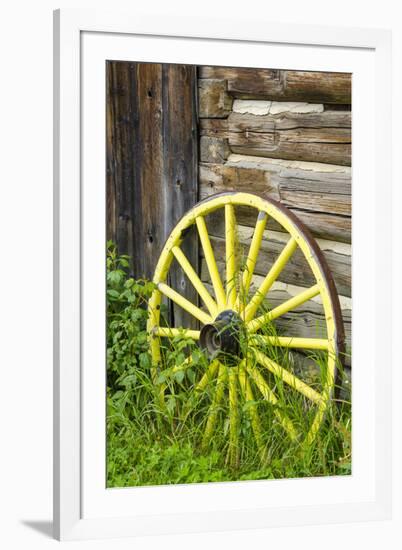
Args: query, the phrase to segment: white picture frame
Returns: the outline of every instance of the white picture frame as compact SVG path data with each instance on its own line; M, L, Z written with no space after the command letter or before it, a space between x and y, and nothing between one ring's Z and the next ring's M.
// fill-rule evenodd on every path
M280 24L258 19L247 29L240 19L150 17L99 11L59 10L54 13L54 73L55 121L54 152L55 214L54 417L54 534L58 540L251 528L387 519L391 512L391 347L364 346L365 339L381 338L391 334L391 295L379 292L387 284L386 274L391 272L391 248L386 237L391 233L390 82L391 37L388 31ZM269 48L270 66L306 70L339 70L353 73L353 352L353 475L323 479L281 480L106 490L104 478L104 370L98 368L104 357L104 314L103 309L104 201L104 163L101 156L104 149L102 71L105 59L248 66L264 66L263 57Z

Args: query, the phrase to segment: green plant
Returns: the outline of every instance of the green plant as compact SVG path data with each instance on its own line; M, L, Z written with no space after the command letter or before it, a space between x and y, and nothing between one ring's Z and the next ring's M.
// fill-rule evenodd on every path
M147 301L155 286L149 281L135 280L128 275L129 258L123 255L119 256L115 245L111 242L107 242L107 386L109 417L119 416L122 421L131 421L136 406L142 406L149 400L146 389L151 363L148 348L146 328L147 311L146 307Z
M283 430L276 420L272 406L262 399L246 403L239 411L239 429L242 433L238 465L234 468L228 462L228 424L224 402L218 411L218 423L207 449L202 446L206 414L209 407L209 385L202 394L196 391L196 383L206 368L207 360L195 342L181 334L174 338L166 339L162 350L162 364L156 376L152 371L146 329L147 312L146 305L155 285L147 281L137 281L128 275L129 257L118 255L115 245L109 241L107 252L107 486L125 486L279 478L347 474L351 472L351 408L348 400L331 404L319 433L311 447L303 452L296 442L291 444L284 436ZM281 380L271 374L270 381L300 430L307 429L308 421L304 399L289 392ZM290 350L280 351L276 346L266 346L264 353L273 359L279 359L290 370L298 371L297 356ZM265 460L262 465L253 432L250 410L255 405L262 421ZM325 368L325 361L319 353L310 356L313 380L319 390L321 376ZM275 337L275 325L266 323L262 332ZM181 368L190 351L193 357L191 367ZM165 390L165 407L157 400L162 386Z

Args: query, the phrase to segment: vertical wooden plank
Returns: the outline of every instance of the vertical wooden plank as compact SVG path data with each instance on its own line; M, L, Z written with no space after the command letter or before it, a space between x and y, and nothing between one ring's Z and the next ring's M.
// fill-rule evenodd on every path
M107 67L107 237L116 241L120 253L129 254L132 258L132 273L135 278L152 278L155 266L165 241L171 230L184 213L196 203L198 198L198 137L197 126L196 67L183 65L168 65L109 61ZM178 266L174 266L170 284L195 304L198 300L195 291ZM198 271L198 258L197 239L195 235L187 237L183 250L194 267ZM171 322L178 326L196 326L189 316L175 307L171 313Z
M134 145L132 153L134 161L133 185L134 191L134 240L132 253L135 278L151 279L161 250L166 237L167 226L164 222L166 215L166 192L163 179L163 157L162 94L162 68L161 64L139 63L136 66L136 88L132 98L135 103L135 114L136 122L134 130Z
M196 99L197 81L196 66L163 64L163 135L164 187L166 191L166 223L167 229L174 227L180 218L198 201L198 188L197 103ZM179 266L174 262L170 275L170 284L192 302L198 305L198 294ZM182 245L183 251L194 268L198 272L198 240L195 231L187 235ZM172 313L172 317L176 326L185 326L196 328L198 323L190 315L174 305Z
M133 91L135 87L135 64L122 62L112 62L108 61L106 65L106 147L107 151L106 168L106 184L107 238L116 242L120 254L129 254L133 249L133 215L134 193L132 178L134 164L132 156L128 153L133 150L134 136L135 111L132 99Z

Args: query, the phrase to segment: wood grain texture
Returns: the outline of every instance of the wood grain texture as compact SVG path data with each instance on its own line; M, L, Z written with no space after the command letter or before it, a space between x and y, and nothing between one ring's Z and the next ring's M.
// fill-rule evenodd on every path
M162 81L163 95L163 147L162 156L164 164L163 173L163 187L165 191L163 209L165 217L165 239L182 216L197 202L198 196L198 138L196 92L196 67L187 65L180 65L164 64ZM170 272L170 284L194 304L198 305L198 295L191 283L177 264L173 263ZM181 247L184 253L197 272L199 267L198 240L195 232L188 234ZM172 318L175 326L198 328L198 322L182 309L174 305L172 311Z
M314 164L302 162L260 161L254 157L231 155L225 164L210 164L200 163L199 175L201 199L219 192L236 191L252 192L261 196L277 200L295 212L306 224L314 236L342 242L351 242L351 171L349 167ZM254 222L254 214L248 209L239 209L241 223L252 226ZM270 220L269 227L279 230L279 226Z
M227 92L227 84L225 80L213 79L200 79L198 82L198 114L200 118L224 118L228 116L232 107L233 100Z
M121 64L107 62L106 97L106 144L107 148L106 171L106 194L107 238L113 240L122 254L133 250L134 242L133 226L134 212L134 190L132 184L132 176L134 169L133 156L127 153L133 150L134 144L136 117L133 103L132 90L136 90L136 64L127 63Z
M202 136L214 137L228 140L228 144L232 152L247 155L293 160L299 160L344 165L351 165L351 113L342 111L324 111L320 113L300 113L286 112L275 115L262 115L244 114L232 112L227 119L203 119L200 124Z
M201 68L199 74L201 78L227 79L228 92L236 98L257 99L266 99L280 101L306 101L318 103L337 104L351 104L351 74L347 73L311 72L253 68L235 68L206 66Z
M227 139L223 139L213 136L200 136L200 161L207 163L224 163L230 155L230 150Z
M136 88L133 92L135 96L136 108L136 121L133 153L134 169L132 185L134 189L134 224L133 266L136 278L140 277L151 278L156 262L157 256L166 233L166 223L159 223L165 218L164 205L166 194L162 177L164 168L162 132L163 127L162 112L162 66L158 64L136 64ZM161 198L155 201L156 196Z
M116 241L120 254L129 254L132 259L131 271L134 277L152 279L155 267L166 238L180 217L197 201L198 189L198 158L196 86L196 68L192 66L120 62L107 62L107 136L107 237ZM189 299L198 300L194 290L176 265L172 272L172 283ZM197 240L184 244L184 250L196 270L198 266ZM181 324L188 321L190 327L195 325L175 307L171 314L171 321Z
M208 164L200 163L200 185L206 187L205 195L225 191L244 191L249 190L261 195L266 195L280 201L287 206L303 209L308 208L314 211L351 216L351 169L338 166L332 166L304 163L270 162L259 163L257 159L251 159L231 155L225 164Z

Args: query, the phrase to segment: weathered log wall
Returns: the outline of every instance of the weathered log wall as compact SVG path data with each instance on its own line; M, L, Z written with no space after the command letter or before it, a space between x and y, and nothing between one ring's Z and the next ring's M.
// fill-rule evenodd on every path
M253 68L237 68L204 66L199 68L199 78L204 79L217 79L226 81L226 90L232 97L241 98L261 99L271 101L307 101L312 103L351 104L351 74L345 73L311 72Z
M308 227L323 249L340 295L348 346L350 342L351 312L351 74L216 67L202 67L122 62L107 62L107 236L117 242L120 252L131 254L135 277L151 277L165 239L176 222L197 200L222 191L243 190L274 198L292 210ZM268 297L272 304L312 283L310 271L300 254L295 254ZM312 333L323 320L322 309L318 301L311 301L296 312L291 312L278 322L293 326L298 334ZM286 237L279 226L269 220L266 234L268 245L263 245L255 273L255 285L265 275L275 256L282 248ZM246 209L237 209L240 249L247 252L256 218ZM209 228L217 258L224 258L223 225L219 216L210 216ZM170 284L194 302L198 296L180 268L174 264ZM196 237L183 243L187 257L196 268L199 260ZM189 326L190 320L176 307L172 312L175 324ZM208 282L202 257L200 267L203 279Z
M348 349L351 342L351 74L327 73L220 67L198 67L200 153L199 172L199 193L201 198L223 191L243 190L274 198L292 210L308 227L324 252L335 281L342 308ZM275 305L313 283L312 276L306 262L300 253L296 253L282 273L269 295L270 305ZM313 299L276 322L296 335L314 335L324 322L323 311L319 299ZM287 239L280 226L270 222L266 234L267 240L262 247L253 282L258 285ZM240 254L246 253L251 239L256 217L247 210L237 209ZM211 216L208 224L217 258L224 258L224 233L223 220L218 216ZM204 282L208 282L207 268L202 258L201 272ZM218 266L223 272L224 264L218 260Z

